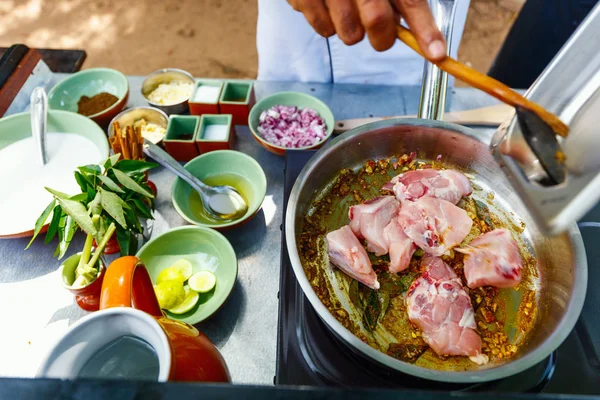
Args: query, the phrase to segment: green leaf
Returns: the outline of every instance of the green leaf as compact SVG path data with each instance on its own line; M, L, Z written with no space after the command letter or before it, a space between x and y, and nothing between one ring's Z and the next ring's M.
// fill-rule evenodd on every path
M72 240L74 235L77 230L77 225L73 218L67 216L65 221L64 232L63 236L59 242L58 246L59 252L58 259L61 259L65 254Z
M77 171L75 171L74 174L76 180L82 191L82 192L86 192L89 185L91 184L84 175Z
M66 223L67 215L63 213L62 212L60 219L59 218L58 231L59 243L56 248L54 253L54 257L57 257L60 253L60 242L63 241L65 234L64 227L65 229Z
M88 210L91 214L92 215L98 215L100 214L102 210L101 203L101 196L99 192L96 192L94 196L92 201L88 204ZM92 193L89 193L88 195L88 196Z
M117 169L113 169L113 172L117 180L125 187L135 192L143 195L147 197L154 198L153 194L147 191L143 188L130 177L125 173Z
M362 301L360 297L359 286L359 282L356 280L354 278L350 284L349 291L349 296L350 300L353 304L358 310L362 310L363 306Z
M115 194L109 191L98 189L101 196L101 204L103 209L120 225L127 230L127 225L125 219L123 209L123 204L127 204Z
M88 214L87 210L80 202L76 201L66 198L61 197L57 197L57 199L62 208L63 212L72 217L79 226L83 231L89 234L96 235L96 230L92 221ZM45 189L56 196L61 193L48 188Z
M86 193L81 193L70 197L70 201L71 200L79 202L87 202L88 196L88 194Z
M131 254L129 254L130 246L130 241L131 237L130 234L128 230L117 229L116 234L120 249L120 255L122 256L126 256Z
M364 326L367 331L372 332L375 330L381 311L381 303L375 290L369 290L366 299L366 305L363 316L363 322Z
M46 190L55 196L55 198L65 199L69 200L71 197L72 196L59 191L46 187L45 188Z
M41 230L49 216L55 206L56 200L53 199L50 203L42 213L35 223L34 233L32 238L28 244L26 248L26 249L29 248Z
M63 215L62 209L60 205L57 205L54 209L53 213L53 217L50 224L48 229L46 235L44 242L46 244L50 243L57 234L60 220Z
M138 217L132 209L126 209L125 211L125 215L127 222L128 226L130 230L134 230L137 232L141 233L143 232L143 228L142 228Z
M108 188L114 192L119 193L125 193L114 181L107 176L103 175L98 175L98 177Z
M107 159L104 164L104 168L107 169L112 168L118 161L120 157L120 153L117 153Z
M102 173L101 168L99 165L87 165L85 166L81 166L77 169L83 173L86 173L94 175L98 175Z
M100 218L97 225L97 233L95 237L96 241L96 243L100 243L106 232L108 227L108 224L106 218Z
M158 166L158 164L150 162L137 160L127 160L123 159L114 164L114 169L117 169L123 172L128 174L137 173L142 173L154 168Z
M141 200L137 199L133 199L130 201L132 201L134 205L134 209L142 216L149 219L153 219L153 217L150 208Z

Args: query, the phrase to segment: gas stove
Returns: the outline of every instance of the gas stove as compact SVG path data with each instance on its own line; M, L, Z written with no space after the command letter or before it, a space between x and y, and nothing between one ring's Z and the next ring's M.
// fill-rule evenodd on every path
M583 312L574 330L560 347L541 363L517 375L496 381L479 384L451 384L430 381L403 374L380 365L357 353L343 342L323 323L302 291L296 280L289 259L285 241L285 229L282 225L282 245L277 361L275 384L325 387L330 386L335 387L388 388L424 390L491 392L505 393L510 392L533 393L591 394L600 395L600 318L596 318L594 311L600 307L600 292L594 292L595 282L600 283L600 272L597 267L600 263L600 221L600 206L589 214L580 225L587 252L589 268L588 292ZM286 155L284 205L284 212L293 185L302 168L315 152L311 151L288 151Z

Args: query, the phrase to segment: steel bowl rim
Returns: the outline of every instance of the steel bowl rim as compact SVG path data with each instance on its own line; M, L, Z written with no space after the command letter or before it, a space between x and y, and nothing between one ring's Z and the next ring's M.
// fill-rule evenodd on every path
M115 122L120 118L125 115L131 112L138 110L144 110L152 112L158 112L166 121L166 125L164 126L165 130L167 129L169 120L169 116L162 110L158 108L150 106L140 106L138 107L128 108L121 111L111 120L107 129L107 136L110 137L112 136L111 133L114 133L112 127L114 122ZM166 132L165 135L166 137Z
M300 193L306 180L318 166L318 162L327 154L342 146L353 138L374 130L405 125L449 130L485 143L473 129L447 122L412 118L405 119L393 119L371 123L355 128L336 138L318 151L308 162L301 171L291 191L285 215L285 224L286 244L291 264L298 282L309 301L325 324L348 344L373 360L395 370L415 376L431 380L452 383L479 383L504 378L521 372L541 362L565 340L575 326L583 307L587 286L587 259L580 231L577 225L573 224L568 233L573 251L574 285L565 313L554 331L536 348L524 356L492 368L476 371L457 372L453 371L440 371L416 366L396 359L383 353L360 340L337 320L320 300L306 277L297 249L295 226L295 211Z
M181 102L172 104L164 105L152 102L148 98L143 91L144 85L147 81L151 77L163 74L170 72L176 72L186 76L190 79L192 84L195 85L196 81L192 74L182 69L174 68L164 68L155 71L147 75L144 79L140 88L140 92L142 96L146 101L150 105L155 108L170 107L174 107L181 106L189 101L194 92L188 98Z

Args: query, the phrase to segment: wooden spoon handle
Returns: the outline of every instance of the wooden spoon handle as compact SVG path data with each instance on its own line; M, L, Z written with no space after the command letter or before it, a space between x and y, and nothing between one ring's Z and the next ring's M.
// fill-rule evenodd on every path
M545 122L552 127L553 131L563 137L568 135L568 127L556 116L549 112L539 105L527 99L504 84L461 63L448 56L439 61L429 61L437 65L440 69L472 86L485 92L505 103L515 107L519 106L529 110L536 114ZM397 26L397 35L400 40L422 56L426 58L424 54L421 50L413 33L402 26Z
M488 126L492 126L496 127L510 118L514 111L513 107L503 104L499 104L493 106L447 113L444 116L444 121L465 125ZM416 118L416 115L406 115L402 116L375 117L367 118L360 118L335 121L334 134L340 134L349 130L368 123L395 118Z

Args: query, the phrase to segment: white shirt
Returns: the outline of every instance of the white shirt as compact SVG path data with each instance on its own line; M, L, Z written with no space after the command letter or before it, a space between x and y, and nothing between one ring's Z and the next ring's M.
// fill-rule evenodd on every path
M273 81L297 81L302 82L384 84L397 85L420 85L425 60L411 49L398 40L392 48L384 52L377 52L371 47L367 37L356 45L347 46L336 36L325 38L316 33L306 20L303 14L294 10L285 0L258 0L257 48L259 61L258 80ZM451 45L451 55L455 58L463 31L470 0L457 0L457 6Z

